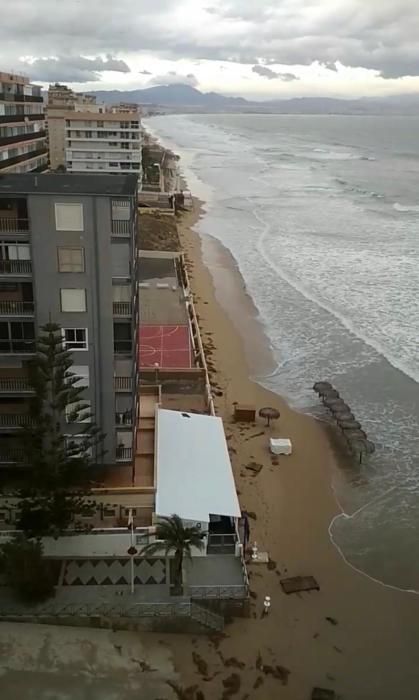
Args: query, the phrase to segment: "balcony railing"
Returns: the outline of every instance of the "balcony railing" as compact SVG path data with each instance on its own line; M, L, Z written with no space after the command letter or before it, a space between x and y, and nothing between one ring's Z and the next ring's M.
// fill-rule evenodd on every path
M130 237L131 233L132 226L132 222L129 220L112 220L112 225L111 227L112 235L124 237Z
M29 230L29 220L26 218L0 218L0 233L27 233Z
M113 302L113 315L116 316L122 316L126 317L126 316L130 317L132 313L132 306L131 302Z
M36 350L35 340L18 340L7 339L3 340L0 340L0 355L5 354L34 354Z
M115 424L119 426L129 427L132 426L133 422L132 410L127 410L123 412L115 412Z
M24 463L25 459L25 454L23 450L18 448L4 449L0 448L0 464L5 464Z
M24 414L0 413L0 428L17 428L25 426L29 426L33 423L32 418L29 414Z
M32 270L32 262L29 260L0 260L0 274L13 274L17 275L24 274L31 274Z
M0 137L0 146L3 146L11 144L18 144L29 141L32 141L46 137L46 130L39 130L39 131L5 137Z
M119 462L130 462L132 459L132 449L133 448L129 447L118 446L116 449L116 461Z
M46 148L38 148L23 154L11 157L2 161L1 162L2 169L9 167L13 165L31 160L39 156L47 156L48 152Z
M125 377L119 376L115 377L114 378L114 387L115 391L117 391L126 392L124 391L131 392L132 390L132 377Z
M32 392L33 389L28 379L24 377L2 377L0 380L0 392L12 393L25 392Z
M131 340L115 340L114 343L114 350L115 354L131 354L132 352L133 344Z
M34 303L32 302L6 300L8 301L0 301L0 315L34 315Z

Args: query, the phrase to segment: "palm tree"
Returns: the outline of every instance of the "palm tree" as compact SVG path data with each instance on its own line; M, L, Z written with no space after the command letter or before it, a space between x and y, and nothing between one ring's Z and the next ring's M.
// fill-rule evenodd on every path
M174 552L174 589L177 594L182 594L183 588L183 561L185 556L191 560L192 558L192 546L202 550L204 544L203 539L205 535L197 526L189 527L184 526L181 518L175 514L169 517L161 517L156 527L156 541L148 544L144 546L141 552L142 554L153 555L163 549L166 557L172 552Z

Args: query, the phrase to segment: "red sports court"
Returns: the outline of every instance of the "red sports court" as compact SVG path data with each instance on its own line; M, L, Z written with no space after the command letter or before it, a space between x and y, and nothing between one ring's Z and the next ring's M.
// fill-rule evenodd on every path
M139 362L140 368L145 367L154 367L158 364L159 368L172 369L188 368L192 367L192 354L189 330L189 326L185 325L178 326L170 325L141 325L139 331Z

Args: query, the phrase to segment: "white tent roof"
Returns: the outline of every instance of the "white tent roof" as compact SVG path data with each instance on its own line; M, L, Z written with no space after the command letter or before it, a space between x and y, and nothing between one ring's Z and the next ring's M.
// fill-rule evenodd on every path
M205 415L162 409L158 409L156 425L157 433L157 453L156 458L157 474L156 514L162 516L179 515L182 519L209 522L209 514L236 517L241 516L223 425L221 418Z

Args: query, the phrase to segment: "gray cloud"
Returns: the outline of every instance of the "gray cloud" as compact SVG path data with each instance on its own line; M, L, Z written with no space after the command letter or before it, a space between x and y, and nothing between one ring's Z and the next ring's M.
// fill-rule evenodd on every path
M124 60L117 59L110 55L107 55L106 59L99 57L91 59L80 56L75 56L67 57L61 56L54 58L40 58L36 59L32 62L25 61L25 71L31 79L46 82L62 81L73 82L91 82L100 80L100 73L104 71L110 71L124 73L130 73L130 68Z
M199 83L197 77L190 73L186 75L179 74L175 71L169 71L168 73L161 75L156 75L151 78L148 83L149 86L168 85L181 84L188 85L192 87L197 87Z
M147 70L146 70L139 71L139 74L144 75L151 75L153 74L149 71Z
M251 65L275 63L285 65L309 65L316 61L334 70L332 66L337 61L346 66L362 67L375 70L387 79L408 75L419 75L419 53L417 49L419 22L419 3L415 0L340 0L211 0L206 8L204 2L196 0L196 22L192 21L194 14L186 0L121 0L115 3L92 0L87 3L71 0L59 4L56 0L13 0L13 11L3 12L0 27L0 61L6 67L15 67L22 53L39 59L34 64L40 79L50 80L57 66L41 56L89 56L145 53L173 60L181 58L234 61ZM58 76L63 80L87 78L89 70L99 75L104 68L83 65ZM199 7L206 14L198 14ZM187 16L189 21L183 21L182 16Z
M277 72L265 66L261 65L254 65L252 68L252 72L257 74L270 80L277 79L281 80L285 82L289 82L294 81L299 79L295 74L291 73L287 73Z

